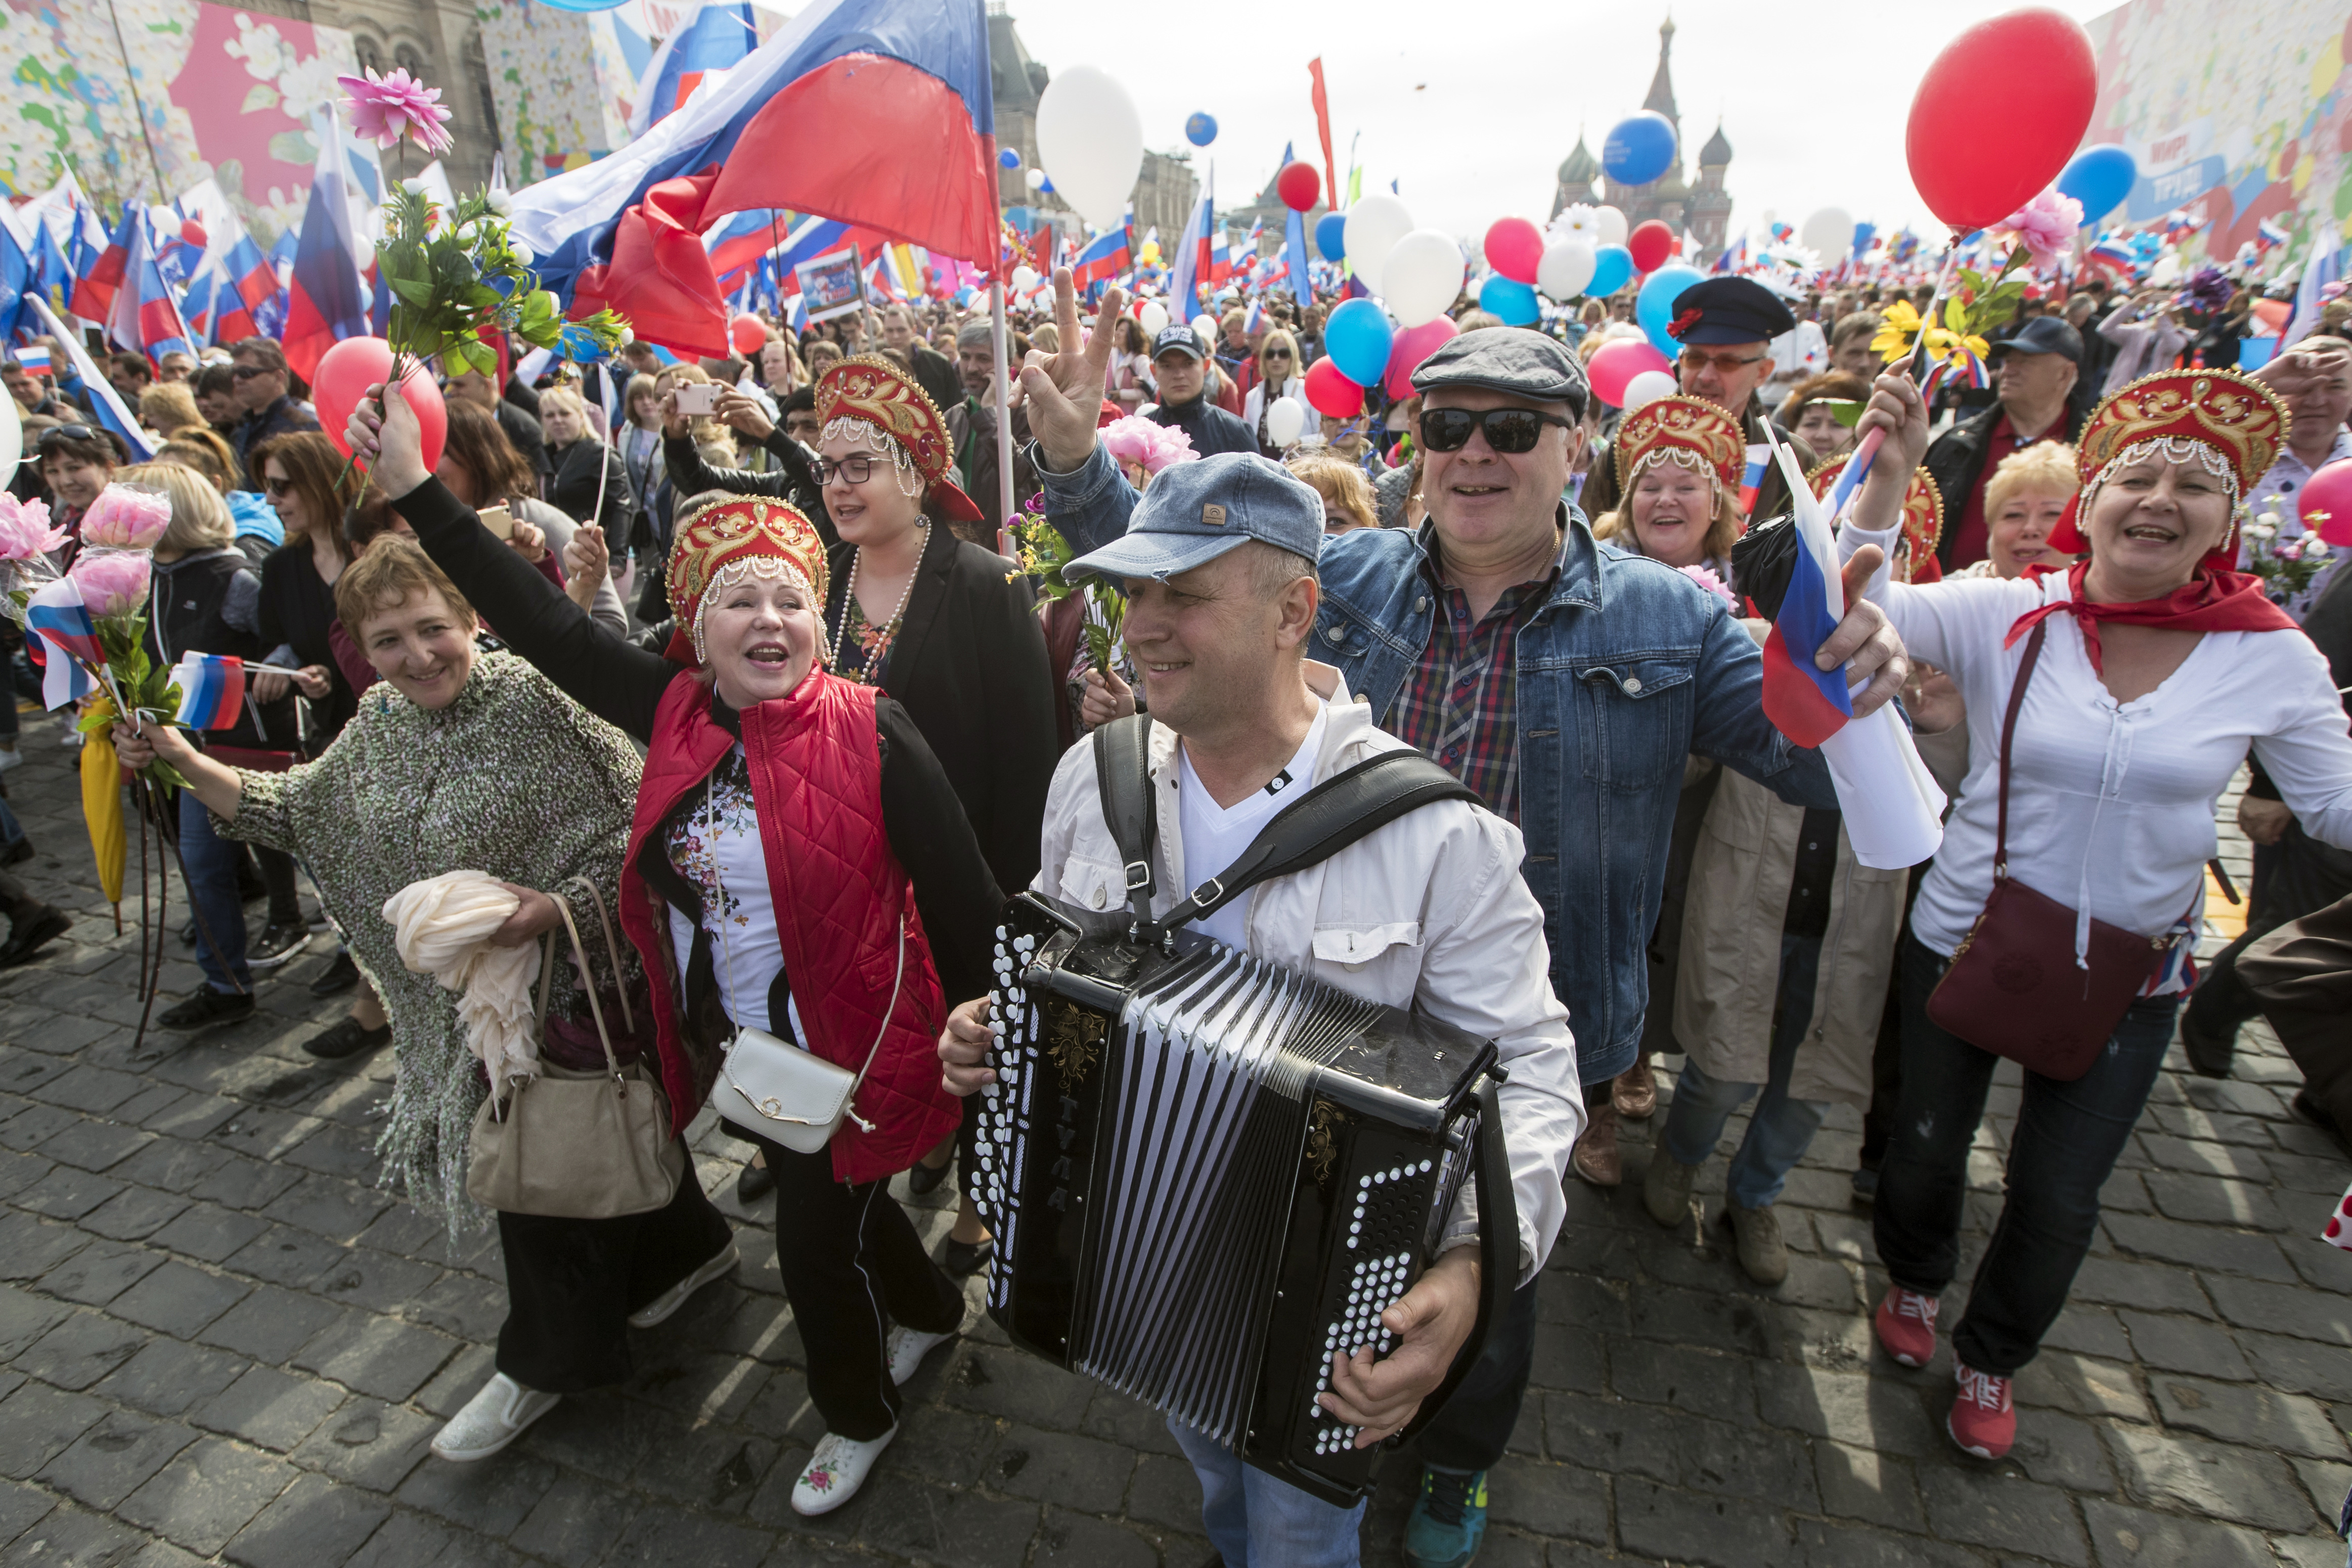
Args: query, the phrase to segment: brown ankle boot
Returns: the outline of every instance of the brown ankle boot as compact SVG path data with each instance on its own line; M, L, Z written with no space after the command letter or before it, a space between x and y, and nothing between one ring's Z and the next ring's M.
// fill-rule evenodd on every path
M1637 1058L1633 1066L1612 1082L1611 1100L1619 1116L1624 1120L1640 1121L1648 1119L1654 1112L1657 1101L1657 1087L1652 1066L1645 1055Z
M1598 1187L1612 1188L1621 1186L1623 1178L1618 1139L1618 1116L1615 1105L1606 1099L1587 1108L1591 1121L1572 1153L1571 1166L1577 1176Z

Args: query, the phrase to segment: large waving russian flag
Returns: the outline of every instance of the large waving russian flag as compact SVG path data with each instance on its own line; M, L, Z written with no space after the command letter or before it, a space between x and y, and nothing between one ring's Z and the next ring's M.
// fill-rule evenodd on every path
M357 246L352 222L348 164L329 109L322 108L314 118L314 136L320 151L293 259L282 345L287 361L296 374L308 382L326 350L343 339L366 335L369 329L367 301L357 262Z
M727 351L725 300L698 235L727 213L776 207L863 226L950 257L993 259L997 235L995 155L987 28L982 0L817 0L776 36L638 139L610 156L515 193L514 228L537 252L542 282L568 299L575 316L606 305L628 316L639 336L680 351L722 357Z
M1800 474L1784 474L1789 479L1798 543L1789 584L1763 652L1762 706L1769 720L1796 745L1816 748L1852 720L1853 709L1843 666L1822 672L1814 664L1816 653L1844 615L1843 589L1828 518ZM1784 471L1792 467L1782 454Z

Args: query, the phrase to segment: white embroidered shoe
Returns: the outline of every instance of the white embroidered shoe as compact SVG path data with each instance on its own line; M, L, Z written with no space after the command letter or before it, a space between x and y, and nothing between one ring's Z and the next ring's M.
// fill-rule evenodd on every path
M490 1457L510 1444L530 1425L560 1403L562 1396L528 1389L503 1374L496 1374L432 1440L431 1452L442 1458L456 1462L472 1462Z
M702 1287L732 1270L740 1260L740 1249L731 1239L725 1247L710 1260L655 1300L628 1316L628 1323L635 1328L650 1328L657 1325L679 1311L689 1298Z
M806 1517L825 1514L848 1502L862 1486L877 1459L896 1436L896 1427L878 1438L867 1441L854 1440L828 1431L820 1441L810 1462L796 1480L791 1499L793 1511Z
M893 1384L903 1387L915 1375L923 1358L934 1348L956 1336L961 1329L939 1333L926 1333L898 1324L891 1329L885 1350Z

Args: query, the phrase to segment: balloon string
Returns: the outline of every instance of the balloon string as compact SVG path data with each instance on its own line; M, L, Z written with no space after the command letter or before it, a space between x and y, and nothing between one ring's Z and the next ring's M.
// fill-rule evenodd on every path
M1927 337L1937 323L1944 301L1957 272L1961 237L1957 230L1927 310L1923 313L1917 339L1906 360L1905 371L1916 382L1923 382L1935 362L1927 350ZM1853 495L1858 491L1886 434L1884 426L1872 429L1863 439L1835 483L1830 497L1829 513L1833 524L1841 520Z

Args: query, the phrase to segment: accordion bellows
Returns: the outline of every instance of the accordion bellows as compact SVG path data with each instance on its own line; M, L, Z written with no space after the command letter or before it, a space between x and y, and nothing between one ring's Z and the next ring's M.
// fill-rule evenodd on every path
M1479 1150L1480 1078L1496 1057L1494 1045L1426 1018L1375 1004L1187 932L1159 947L1128 942L1126 922L1028 893L1010 904L996 951L997 1081L983 1090L978 1120L976 1198L998 1241L988 1310L1016 1344L1138 1397L1325 1500L1349 1505L1370 1487L1375 1451L1352 1448L1356 1432L1318 1406L1334 1353L1392 1348L1379 1319L1426 1268Z

